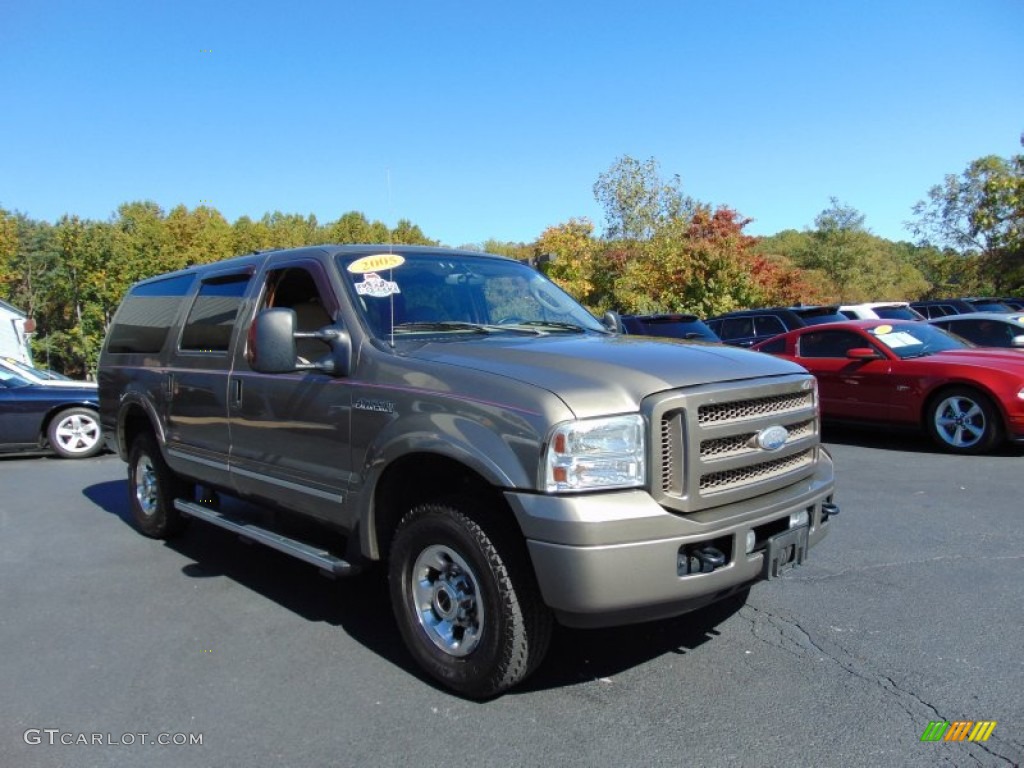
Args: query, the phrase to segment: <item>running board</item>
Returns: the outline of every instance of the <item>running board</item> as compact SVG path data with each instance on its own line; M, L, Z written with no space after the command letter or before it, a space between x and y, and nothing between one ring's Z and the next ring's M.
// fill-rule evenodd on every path
M285 536L255 525L230 518L218 511L184 499L175 499L174 504L175 508L185 514L220 527L237 534L245 540L255 541L316 566L329 575L334 576L343 576L355 574L357 569L348 562L333 555L327 550Z

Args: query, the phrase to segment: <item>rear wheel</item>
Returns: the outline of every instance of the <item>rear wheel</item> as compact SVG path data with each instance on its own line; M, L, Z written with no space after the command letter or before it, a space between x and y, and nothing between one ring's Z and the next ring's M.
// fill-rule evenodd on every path
M400 523L390 553L389 576L392 604L403 639L419 665L440 683L473 699L494 696L521 681L539 665L548 647L553 622L549 611L543 604L521 539L494 520L478 522L471 514L482 507L481 502L463 498L415 507Z
M929 431L936 443L945 450L955 453L968 454L984 453L992 449L1000 439L1001 429L998 412L987 397L975 390L965 387L957 387L943 391L932 401L927 419Z
M130 501L133 519L141 532L152 538L170 538L184 529L188 519L173 506L174 499L186 496L189 491L189 485L172 472L164 460L152 435L146 434L136 438L131 446L128 465Z
M97 455L102 450L102 435L98 414L89 408L81 407L74 407L63 410L52 419L47 430L49 445L56 454L63 458L85 458Z

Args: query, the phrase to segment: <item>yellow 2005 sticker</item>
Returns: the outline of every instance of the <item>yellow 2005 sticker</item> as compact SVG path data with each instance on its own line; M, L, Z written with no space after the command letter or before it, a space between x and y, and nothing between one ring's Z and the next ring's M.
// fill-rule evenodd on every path
M349 272L356 274L362 274L395 268L403 264L405 260L403 256L396 254L375 254L359 258L350 264L347 268Z

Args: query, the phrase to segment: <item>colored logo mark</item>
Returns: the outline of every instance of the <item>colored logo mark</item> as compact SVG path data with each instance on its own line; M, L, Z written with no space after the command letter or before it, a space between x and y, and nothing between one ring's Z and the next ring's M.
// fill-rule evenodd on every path
M926 728L920 739L922 741L965 741L983 742L988 740L997 724L997 721L956 721L952 722L944 721L931 721Z

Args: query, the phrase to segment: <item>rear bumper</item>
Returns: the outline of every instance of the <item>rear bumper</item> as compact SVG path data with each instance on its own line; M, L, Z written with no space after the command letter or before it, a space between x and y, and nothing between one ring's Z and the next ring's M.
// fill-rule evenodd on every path
M809 517L808 544L811 548L823 539L832 523L821 505L830 503L834 488L833 462L824 450L815 474L795 485L747 501L689 515L670 514L642 491L559 497L508 493L508 499L527 538L530 554L544 600L564 625L584 627L609 626L669 617L690 611L735 593L766 576L766 540L788 529L790 514L806 511ZM697 545L711 545L726 555L726 563L707 573L680 573L681 554ZM749 531L755 532L754 551L746 552Z

